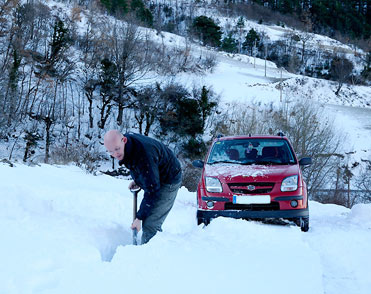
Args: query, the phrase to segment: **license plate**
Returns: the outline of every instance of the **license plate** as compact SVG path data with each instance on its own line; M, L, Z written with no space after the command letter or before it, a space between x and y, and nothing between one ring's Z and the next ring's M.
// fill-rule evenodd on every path
M267 204L271 203L271 200L270 195L256 195L242 196L234 195L233 198L233 203L236 204Z

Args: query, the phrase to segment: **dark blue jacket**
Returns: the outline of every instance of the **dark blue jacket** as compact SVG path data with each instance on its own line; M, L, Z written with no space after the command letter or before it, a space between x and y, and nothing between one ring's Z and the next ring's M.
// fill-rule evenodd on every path
M137 214L138 219L143 220L148 216L152 209L153 205L159 197L159 193L160 189L163 184L173 184L181 181L181 165L171 150L162 143L154 139L138 134L128 133L124 135L127 139L125 147L123 160L118 161L120 165L125 165L130 171L132 177L136 184L144 190L144 196Z

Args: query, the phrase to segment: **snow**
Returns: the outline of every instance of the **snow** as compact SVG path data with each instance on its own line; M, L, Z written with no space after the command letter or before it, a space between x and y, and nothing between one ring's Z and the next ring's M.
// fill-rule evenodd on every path
M353 153L352 161L359 161L371 158L371 145L369 139L371 135L370 121L371 117L371 87L361 86L343 85L339 95L336 95L337 83L330 81L294 75L283 70L282 75L282 101L305 101L309 99L320 107L324 107L324 117L334 122L335 128L347 137L341 152ZM274 104L277 108L281 104L280 93L280 70L274 66L267 65L266 77L264 67L264 60L257 59L255 68L252 59L240 59L232 55L217 53L218 64L213 72L201 77L189 76L181 76L181 80L191 84L188 80L193 80L193 84L210 85L216 94L220 95L221 107L227 108L232 104L236 103L246 107L258 104L269 107Z
M306 47L321 48L322 51L332 52L336 52L340 54L347 54L349 58L356 53L364 56L367 54L362 50L346 44L341 43L341 42L326 36L299 30L286 26L276 25L258 24L256 21L250 20L244 17L243 35L247 33L251 28L273 41L278 41L287 38L286 35L297 35L306 39ZM220 27L225 31L229 31L236 26L239 18L234 16L228 17L222 15L217 9L213 8L211 3L209 0L209 8L202 7L202 3L195 11L195 16L205 15L215 20ZM301 46L303 42L299 41L297 47ZM166 3L169 0L165 0ZM355 65L357 65L355 61Z
M93 176L74 166L54 166L44 165L32 167L17 164L14 168L0 162L0 229L2 237L0 256L0 294L123 293L247 293L284 293L369 294L371 287L371 251L371 204L357 204L351 209L331 204L310 203L311 226L308 233L302 233L298 227L266 224L223 218L217 218L208 227L196 226L196 195L183 188L179 191L176 202L163 227L164 232L158 234L145 246L133 246L130 227L132 214L132 195L127 189L129 181L103 175ZM326 103L325 109L349 140L344 151L356 152L354 156L358 161L371 156L370 134L371 100L371 87L344 85L338 96L334 94L337 86L334 82L297 76L283 71L284 89L282 95L297 99L309 94L315 103ZM281 73L274 63L267 62L267 75L264 70L265 60L242 55L217 52L192 44L193 55L215 53L218 63L213 72L200 76L184 74L178 76L182 83L211 85L225 106L233 102L245 103L260 102L264 104L279 103L280 97L278 85ZM288 28L261 25L245 20L245 31L253 28L268 35L271 40L277 40L289 32L299 33ZM350 54L353 49L327 37L315 35L307 44ZM184 46L185 38L168 33L156 34L152 29L152 37L169 46ZM55 14L70 13L65 3L47 1ZM83 9L77 31L82 35L86 29L86 14ZM220 17L221 25L232 20ZM109 22L114 21L112 17L100 16ZM211 16L215 15L215 11L205 9ZM8 149L0 152L9 155ZM297 92L287 89L297 87Z
M371 205L367 204L357 204L353 206L350 214L349 215L349 219L353 222L357 224L362 225L371 226Z
M360 162L363 159L367 159L371 158L371 145L369 139L371 135L371 109L363 107L353 107L340 105L328 104L325 107L327 111L333 118L335 123L342 132L346 134L346 139L344 142L343 151L351 156L351 160Z
M165 32L160 33L153 29L139 28L143 34L147 33L157 42L169 47L182 48L187 43L194 57L214 55L218 63L213 72L200 75L193 73L184 73L170 78L178 81L183 85L187 85L191 89L193 85L204 86L211 86L214 92L220 96L220 106L227 108L233 103L241 103L244 107L258 103L269 107L273 105L278 106L281 99L279 83L281 78L281 70L273 63L268 61L265 72L265 61L261 59L239 54L230 54L223 52L218 52L212 49L200 46L180 36ZM343 85L339 95L335 95L337 83L330 81L295 75L283 70L282 75L283 85L282 100L305 99L310 99L319 104L325 104L325 114L336 122L336 127L342 131L348 138L350 143L346 144L343 152L355 152L353 159L357 161L371 159L371 146L368 139L371 135L370 121L371 115L371 87L363 86ZM287 33L303 33L287 27L283 28L279 26L261 24L245 19L245 32L252 28L265 33L271 40L277 40ZM344 52L350 55L354 50L349 46L324 36L312 34L312 38L307 45L314 48L327 48L331 51ZM211 6L207 8L203 2L195 6L195 15L205 14L219 21L220 25L224 26L228 23L235 23L238 18L228 18L221 16L219 12ZM46 5L53 7L53 12L58 13L64 12L65 17L71 16L73 6L65 3L49 0ZM86 30L87 18L90 13L81 7L81 21L77 23L77 31L82 35ZM116 22L114 18L107 15L98 14L93 17L107 24ZM169 81L169 76L161 77L155 75L142 83L146 83L155 81ZM9 145L5 151L4 146L0 146L0 155L9 156ZM175 6L174 1L161 1ZM359 49L357 54L364 55ZM354 55L352 61L356 60Z
M158 234L145 246L130 246L132 240L130 226L132 214L132 195L127 189L129 181L103 175L93 176L74 166L54 166L44 165L32 167L16 164L14 168L0 162L0 230L2 234L0 257L0 293L51 293L55 294L76 293L196 293L299 293L315 294L319 293L334 294L348 293L367 294L371 286L370 252L371 236L371 204L355 205L351 211L343 207L310 202L311 226L309 232L303 234L297 226L274 225L223 218L214 219L208 227L196 226L196 195L182 187L173 208L163 226L164 232Z
M223 175L226 177L233 175L233 177L262 177L266 176L280 169L280 166L276 166L275 168L271 168L267 166L263 166L247 165L242 166L239 164L228 163L228 164L223 163L219 163L212 166L208 165L205 166L205 171L208 175L213 176L218 176Z

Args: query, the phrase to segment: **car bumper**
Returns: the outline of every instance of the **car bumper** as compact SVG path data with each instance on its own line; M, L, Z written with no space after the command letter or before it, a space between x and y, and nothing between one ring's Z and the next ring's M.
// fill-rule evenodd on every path
M294 219L296 218L309 217L309 209L294 209L290 210L265 211L232 210L219 210L215 211L209 210L197 210L197 218L210 219L222 216L223 217L227 217L239 219L240 218L260 219L275 218Z

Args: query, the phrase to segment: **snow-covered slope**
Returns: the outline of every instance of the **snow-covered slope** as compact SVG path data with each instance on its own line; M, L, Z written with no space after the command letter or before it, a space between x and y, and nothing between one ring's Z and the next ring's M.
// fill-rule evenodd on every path
M352 159L357 161L371 159L371 145L369 141L371 134L370 122L371 118L371 87L367 86L343 85L338 95L334 94L339 86L337 82L298 75L290 73L283 69L277 68L275 63L241 54L230 54L203 47L193 43L190 48L193 55L197 56L212 54L218 63L213 71L202 75L197 75L190 73L179 74L174 79L191 87L195 85L201 86L206 85L210 86L221 97L221 106L233 102L245 105L256 103L269 106L274 104L277 108L281 102L280 83L282 83L282 101L309 100L324 108L325 117L334 122L334 127L348 138L340 152L353 153ZM160 35L152 34L155 40L163 42L169 46L184 46L185 42L184 37L164 32Z
M308 233L302 233L298 227L273 225L222 218L214 220L208 227L197 226L195 221L196 195L183 188L179 191L175 205L163 227L164 232L158 234L150 243L138 247L131 245L131 233L129 227L132 215L132 195L127 189L128 181L103 175L97 176L88 175L77 167L55 167L47 165L32 167L20 165L13 167L0 163L0 228L2 240L0 244L0 293L8 294L23 293L52 293L56 294L79 293L268 293L348 294L352 293L367 294L371 287L371 253L369 249L371 242L371 205L357 205L351 210L342 207L311 202L311 227Z
M262 105L280 107L281 101L303 101L308 100L320 107L324 107L324 117L334 122L335 130L341 132L347 139L339 152L353 153L350 161L371 160L371 146L370 142L371 132L370 124L371 118L371 87L344 85L338 95L336 95L337 83L328 80L318 79L292 74L282 70L282 99L280 91L281 71L274 64L268 63L265 71L264 60L254 58L238 54L232 55L216 52L217 65L213 72L202 76L198 76L186 74L181 75L177 78L188 85L210 85L221 98L221 107L230 102L240 103L244 106L249 105L254 106L253 103L258 103Z
M187 84L190 88L195 84L201 86L211 86L216 93L220 95L222 104L228 103L232 101L247 104L257 101L263 105L280 104L279 82L282 74L283 86L282 96L283 100L304 99L310 99L317 103L325 103L327 115L337 123L336 127L349 136L344 152L356 152L356 160L371 158L371 144L367 141L371 134L371 130L369 126L371 118L371 87L344 85L338 96L334 94L338 85L334 82L295 75L281 70L273 63L268 61L265 68L265 61L260 59L238 54L230 54L203 47L180 36L174 34L143 28L139 29L148 33L151 37L160 44L164 44L169 48L190 46L190 53L196 58L207 55L213 55L218 63L213 72L200 75L193 73L178 74L174 77L152 74L150 82L175 80L182 84ZM264 31L272 40L281 37L292 29L255 23L246 19L245 32L253 27L260 31ZM65 2L58 2L52 0L45 2L52 10L53 14L71 18L74 10L74 6ZM222 26L237 19L223 17L214 9L206 9L201 2L196 8L196 15L204 14L215 17ZM311 46L324 47L337 47L351 51L348 46L322 36L315 35ZM14 157L23 157L24 150L17 151L12 148L16 142L5 142L5 146L0 146L0 155L8 158L12 151L14 151ZM79 35L86 32L88 10L82 9L76 24ZM93 19L102 19L104 24L114 23L115 18L97 13ZM78 88L79 93L70 97L81 95L83 88ZM176 5L176 1L160 1ZM78 81L82 78L77 75L72 78ZM360 109L351 109L346 107L360 107ZM109 127L117 127L116 124Z

